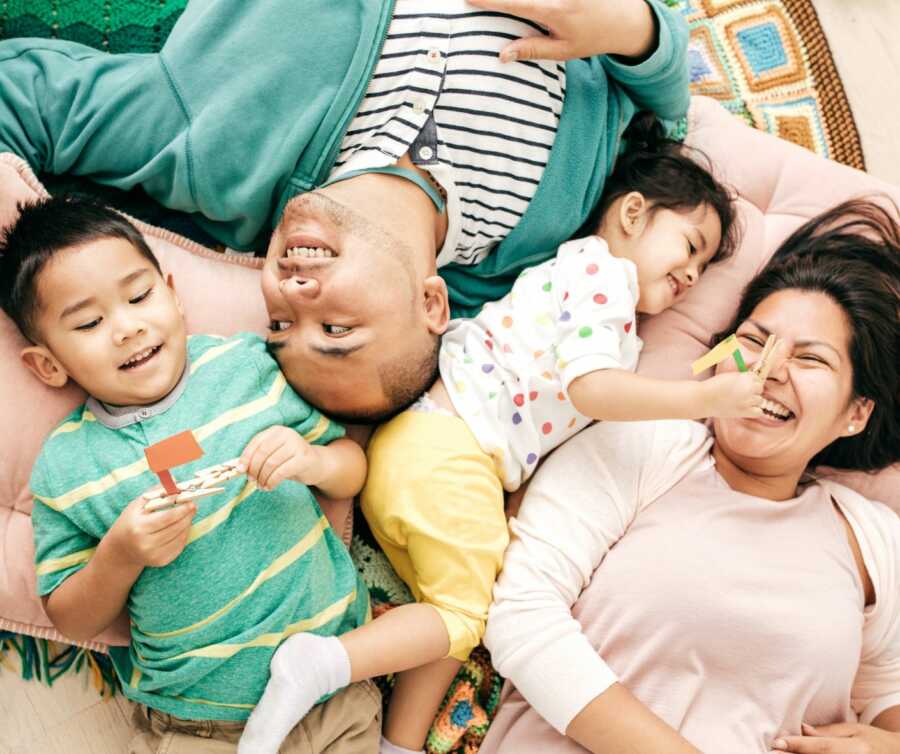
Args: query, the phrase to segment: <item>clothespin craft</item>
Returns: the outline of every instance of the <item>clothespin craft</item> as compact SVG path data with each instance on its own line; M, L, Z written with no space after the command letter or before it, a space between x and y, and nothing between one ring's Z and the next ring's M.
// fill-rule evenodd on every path
M185 431L146 448L145 453L150 468L159 478L163 489L144 494L146 501L144 510L151 511L210 496L224 491L224 487L216 486L245 472L238 458L199 471L194 478L177 484L169 471L173 468L198 459L204 454L202 449L191 431Z
M735 335L732 334L723 340L702 357L693 362L692 367L693 374L696 375L716 365L730 357L733 357L740 372L746 372L748 370L744 361Z
M762 382L765 382L772 367L774 353L778 343L777 338L773 332L767 339L760 357L754 365L752 371L760 378Z

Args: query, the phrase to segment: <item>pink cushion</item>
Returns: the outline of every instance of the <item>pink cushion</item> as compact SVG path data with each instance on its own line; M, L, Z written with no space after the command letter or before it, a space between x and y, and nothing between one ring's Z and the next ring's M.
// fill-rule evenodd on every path
M821 159L800 148L746 127L712 100L695 98L692 105L689 143L703 149L740 194L740 213L746 229L739 253L727 263L715 266L685 301L673 309L642 324L640 333L646 344L639 371L665 377L690 377L689 364L703 352L712 333L727 325L743 285L762 267L780 241L803 221L849 197L881 190L900 203L900 191L860 172ZM18 352L24 342L7 319L0 314L0 418L5 430L0 436L0 534L0 627L40 636L58 638L35 596L32 535L30 520L31 501L26 489L31 465L47 432L84 397L75 387L58 392L42 386L19 365ZM138 222L166 271L173 273L191 331L228 334L242 330L263 330L266 319L258 284L259 261L219 255L168 232ZM46 193L25 164L11 155L0 155L0 225L5 225L16 215L16 202ZM900 512L900 468L873 475L854 474L835 476L870 497L886 502ZM345 501L326 510L339 532L347 534L349 503ZM123 622L98 637L100 642L127 643L127 626Z

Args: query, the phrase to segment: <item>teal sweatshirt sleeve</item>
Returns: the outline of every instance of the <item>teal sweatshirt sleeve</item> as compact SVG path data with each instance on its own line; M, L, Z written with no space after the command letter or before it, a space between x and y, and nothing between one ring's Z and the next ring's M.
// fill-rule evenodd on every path
M318 185L328 173L346 127L362 99L392 13L393 0L191 0L159 54L112 55L70 42L23 39L0 42L0 151L13 151L40 171L88 175L99 182L126 190L138 184L166 207L197 213L196 223L221 242L239 250L264 247L280 207L289 197Z
M141 183L149 193L168 206L189 211L194 208L187 144L187 120L157 55L138 54L110 55L76 43L50 40L17 39L0 42L0 151L10 151L22 157L40 172L91 175L96 180L125 190Z
M629 65L607 55L600 59L608 76L620 85L621 90L638 110L653 110L661 119L671 121L686 115L689 104L689 71L687 57L687 46L689 35L687 24L681 13L668 7L660 0L646 0L656 16L659 36L657 48L649 58L636 65Z

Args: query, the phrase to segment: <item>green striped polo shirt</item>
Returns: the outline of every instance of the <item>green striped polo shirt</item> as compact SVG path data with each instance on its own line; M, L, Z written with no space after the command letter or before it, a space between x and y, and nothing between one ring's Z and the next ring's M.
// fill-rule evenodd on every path
M199 500L187 547L176 560L163 568L146 567L133 586L127 604L131 620L131 645L110 650L127 697L182 718L240 720L247 717L265 689L272 653L286 636L301 631L337 636L366 622L369 614L368 594L346 550L306 486L289 480L267 493L242 476L225 483L225 492ZM296 396L258 335L244 334L226 339L193 335L188 344L188 373L182 394L163 410L115 430L102 422L84 404L65 419L46 440L31 477L38 593L46 596L89 561L98 543L128 503L159 482L146 463L144 448L179 432L192 429L204 452L203 458L171 470L176 480L190 479L199 469L237 457L258 432L277 424L293 428L311 443L324 444L343 436L343 430Z

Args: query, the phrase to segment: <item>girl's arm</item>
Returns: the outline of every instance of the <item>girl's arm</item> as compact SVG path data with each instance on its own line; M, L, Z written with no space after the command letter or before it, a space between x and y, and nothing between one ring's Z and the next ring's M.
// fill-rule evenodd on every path
M726 372L704 381L680 380L660 380L617 369L604 369L587 373L573 380L568 387L569 397L578 412L593 419L609 421L634 421L668 419L700 419L710 417L749 417L762 415L760 404L764 383L751 373Z

